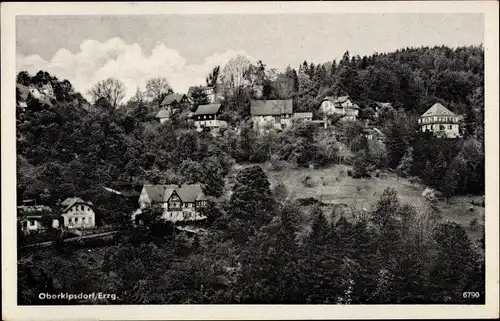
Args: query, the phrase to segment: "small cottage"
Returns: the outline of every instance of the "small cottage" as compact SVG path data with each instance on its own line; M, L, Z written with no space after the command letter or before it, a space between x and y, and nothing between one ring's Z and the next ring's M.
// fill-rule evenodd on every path
M18 224L20 225L21 231L25 234L35 233L42 232L46 230L51 227L55 228L59 228L59 222L56 216L52 211L50 207L43 205L23 205L17 207L18 219Z
M227 122L220 119L222 113L221 104L209 104L205 105L200 105L193 114L192 118L197 131L201 131L205 129L211 129L223 127L227 127Z
M189 102L186 95L182 94L171 94L166 96L160 104L161 108L165 108L169 107L173 108L177 108Z

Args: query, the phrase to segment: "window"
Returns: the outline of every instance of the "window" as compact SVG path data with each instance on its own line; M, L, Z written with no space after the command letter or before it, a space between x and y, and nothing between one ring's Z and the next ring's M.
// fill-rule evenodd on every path
M82 217L82 224L85 224L86 220L86 217Z
M70 225L73 224L73 218L69 218L68 221L68 222Z
M92 217L88 217L88 223L91 224L92 222Z
M35 226L35 221L34 220L30 220L32 221L28 221L30 222L30 226Z
M79 219L77 216L75 219L75 223L76 225L79 221Z
M452 130L450 129L452 129L452 125L448 125L448 129Z

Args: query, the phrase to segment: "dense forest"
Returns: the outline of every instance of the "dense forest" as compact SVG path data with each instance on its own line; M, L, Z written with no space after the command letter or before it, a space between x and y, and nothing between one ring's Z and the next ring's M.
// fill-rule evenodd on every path
M27 198L36 198L39 204L52 205L68 196L77 196L95 203L97 224L121 225L126 229L109 244L95 250L95 256L55 245L50 254L42 252L22 258L19 268L19 303L41 304L34 295L44 289L80 292L117 292L120 303L415 303L473 302L462 297L462 291L482 292L480 300L484 300L484 263L476 248L482 246L470 242L461 225L437 221L433 198L428 199L428 209L422 212L400 201L393 190L386 190L371 213L349 213L349 221L342 211L327 213L319 206L300 207L289 203L276 188L271 188L265 173L256 165L240 170L228 196L224 194L227 177L234 163L270 163L277 171L284 162L299 167L336 165L340 147L347 144L354 154L353 174L389 169L404 177L417 177L426 185L437 188L446 196L484 193L484 51L482 47L420 47L361 57L345 53L341 60L321 64L307 63L279 72L260 62L253 64L239 56L222 68L217 66L207 78L207 85L214 85L223 96L224 118L232 125L219 137L193 131L188 119L189 107L162 125L153 118L163 93L152 99L145 99L140 91L130 101L95 99L90 103L72 87L71 83L42 71L33 76L20 72L16 83L23 85L51 83L56 96L50 103L28 97L27 108L17 107L17 180L18 203ZM150 229L141 231L126 228L137 200L106 193L102 187L131 188L146 183L190 183L201 182L205 193L214 199L207 210L209 235L188 238L152 217ZM251 99L293 99L295 111L311 111L320 118L319 106L324 96L349 94L360 105L360 120L355 123L344 123L334 119L329 130L320 130L306 122L296 122L287 130L259 135L253 131L249 117ZM443 140L420 132L415 119L436 102L440 102L458 115L463 115L462 138ZM379 127L388 138L385 145L369 143L360 135L366 121ZM370 104L375 101L393 103L375 116ZM235 66L246 66L240 77L234 77ZM207 99L197 92L195 107ZM310 233L301 232L301 225L310 226ZM72 274L55 275L62 270Z

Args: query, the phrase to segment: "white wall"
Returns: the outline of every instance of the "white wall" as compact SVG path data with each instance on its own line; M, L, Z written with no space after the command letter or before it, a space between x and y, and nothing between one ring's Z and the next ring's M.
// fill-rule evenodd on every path
M77 204L72 206L69 210L62 214L64 221L64 226L68 228L90 228L95 227L95 214L92 208L87 205L81 204Z

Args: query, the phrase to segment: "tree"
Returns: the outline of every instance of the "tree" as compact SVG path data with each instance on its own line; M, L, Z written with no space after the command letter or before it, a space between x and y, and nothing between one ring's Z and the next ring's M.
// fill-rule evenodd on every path
M477 260L475 255L471 247L471 243L462 227L456 223L440 223L435 229L434 238L437 248L434 265L431 272L430 281L436 302L447 302L446 296L453 302L459 302L462 298L462 292L469 290L464 288L464 282L470 278Z
M260 222L268 222L274 215L274 200L271 191L269 187L270 185L266 175L260 166L254 165L240 170L236 177L236 181L232 189L232 193L229 205L230 211L234 217L249 220L256 220Z
M156 77L148 80L146 84L146 96L153 101L160 105L165 97L173 92L173 91L166 77Z
M145 93L141 91L139 87L137 87L135 95L130 99L133 101L139 103L144 103L144 97Z
M199 105L204 105L209 103L208 97L204 90L200 87L196 87L192 90L191 94L191 98L193 102L193 103L191 111L195 112Z
M220 68L220 67L218 64L217 66L213 68L212 72L206 77L206 80L207 86L210 86L214 88L215 89L219 82Z
M227 91L231 94L238 94L241 89L248 84L247 76L250 69L251 64L249 60L245 57L241 55L237 55L237 56L229 60L222 70L221 79L224 86Z
M16 82L17 84L21 84L28 87L31 82L31 78L28 72L26 71L22 71L17 74Z
M109 78L99 82L92 87L87 93L91 96L94 103L101 99L105 99L109 103L112 108L117 108L118 105L125 96L125 87L123 83L119 80L114 78Z
M402 177L407 177L410 175L413 164L413 148L409 147L404 155L396 169L396 172Z
M368 173L368 168L369 164L365 150L360 150L356 155L354 159L353 170L354 171L353 176L354 178L358 178L366 176Z

